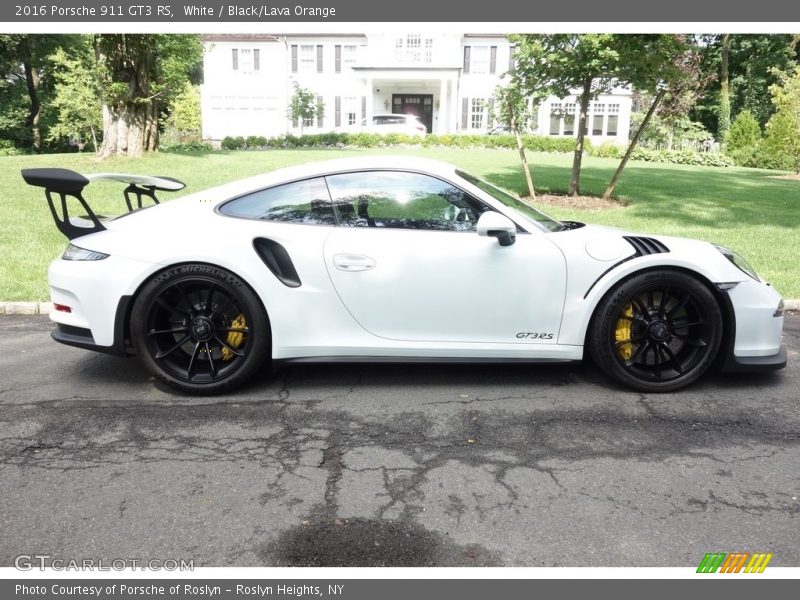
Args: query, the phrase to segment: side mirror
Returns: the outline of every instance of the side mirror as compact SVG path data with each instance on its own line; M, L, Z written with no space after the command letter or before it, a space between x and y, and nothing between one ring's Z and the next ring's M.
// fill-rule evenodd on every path
M498 242L501 246L509 246L514 244L516 240L516 225L507 217L497 212L491 211L486 211L479 217L476 228L478 235L497 238Z

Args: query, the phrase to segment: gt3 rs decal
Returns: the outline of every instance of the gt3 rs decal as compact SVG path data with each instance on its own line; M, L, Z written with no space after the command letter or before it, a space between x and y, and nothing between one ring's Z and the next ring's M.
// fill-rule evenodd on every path
M529 339L552 340L554 336L554 333L540 332L520 332L516 334L516 338L521 339Z

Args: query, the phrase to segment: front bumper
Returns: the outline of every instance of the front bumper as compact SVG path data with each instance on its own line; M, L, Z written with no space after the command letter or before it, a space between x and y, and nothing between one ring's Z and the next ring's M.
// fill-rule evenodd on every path
M740 357L731 353L727 356L722 368L723 372L731 373L740 372L761 372L779 370L785 368L788 358L787 346L783 343L776 354L768 356L760 356Z
M727 329L732 339L726 348L722 365L722 372L747 372L770 371L784 368L787 363L787 347L782 342L782 334L784 318L781 309L782 303L780 294L767 284L748 279L722 294L732 318L728 324Z

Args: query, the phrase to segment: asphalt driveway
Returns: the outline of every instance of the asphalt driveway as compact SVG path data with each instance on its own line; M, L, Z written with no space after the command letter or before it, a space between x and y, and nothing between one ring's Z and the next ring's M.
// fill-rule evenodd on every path
M677 394L645 395L619 389L591 366L295 366L231 396L205 399L174 395L157 387L136 362L67 348L50 341L46 317L4 316L0 320L0 565L11 566L16 555L40 553L66 559L194 559L195 566L310 565L696 566L706 551L762 551L775 553L771 565L800 566L800 316L786 318L791 365L780 373L755 376L712 376Z

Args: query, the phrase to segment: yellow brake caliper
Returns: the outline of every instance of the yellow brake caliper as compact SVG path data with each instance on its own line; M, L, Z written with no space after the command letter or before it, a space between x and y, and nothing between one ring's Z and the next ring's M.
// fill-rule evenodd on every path
M618 318L615 330L615 342L624 342L630 340L632 335L632 328L633 308L631 303L627 303L622 312L623 316L629 318ZM620 345L618 348L619 355L625 360L629 360L633 353L633 344L629 342Z
M226 342L229 347L237 350L244 340L244 332L240 331L230 331L227 336ZM241 312L230 324L230 328L235 329L244 329L246 326L246 321L244 316ZM221 350L223 361L227 361L234 357L235 355L230 349L223 346Z

